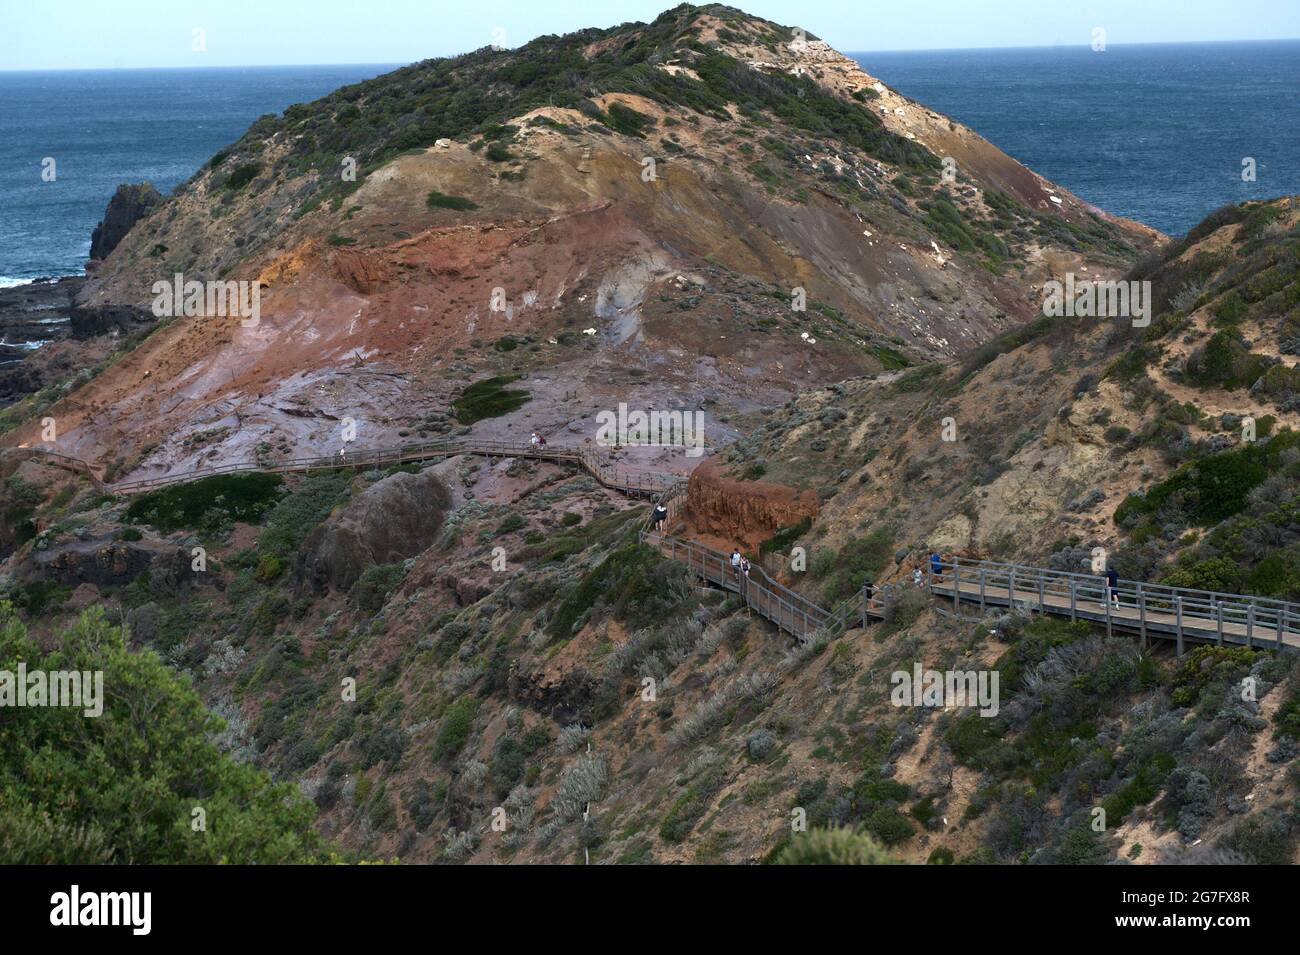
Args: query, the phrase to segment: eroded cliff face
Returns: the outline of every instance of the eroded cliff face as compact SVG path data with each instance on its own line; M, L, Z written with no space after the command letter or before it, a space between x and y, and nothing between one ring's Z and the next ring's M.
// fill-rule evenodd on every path
M693 471L689 480L685 516L692 528L688 536L709 541L720 547L739 547L743 550L754 549L778 529L798 522L805 517L816 518L819 509L815 492L767 482L741 480L726 475L714 462L706 461Z
M136 184L123 184L118 186L106 209L104 219L94 228L90 253L91 260L104 260L117 246L136 222L148 216L154 208L163 202L163 196L148 182Z

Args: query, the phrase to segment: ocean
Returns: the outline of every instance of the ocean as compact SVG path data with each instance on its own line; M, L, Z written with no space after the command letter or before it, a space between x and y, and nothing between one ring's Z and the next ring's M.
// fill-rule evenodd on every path
M381 65L344 66L23 72L0 72L0 288L39 277L80 274L88 257L91 235L118 183L149 181L165 194L188 178L218 150L239 138L257 117L324 96L340 86L375 76L395 67ZM42 181L42 161L54 158L54 182Z
M970 127L1023 164L1104 210L1148 224L1168 234L1181 234L1224 203L1300 193L1300 39L1273 42L1111 45L1101 54L1084 47L851 54L867 71L898 91ZM1256 182L1242 181L1242 160L1255 159Z
M1134 218L1169 233L1182 233L1222 203L1300 192L1300 107L1300 41L1112 46L1104 53L1073 47L1029 49L854 54L868 72L928 106L961 121L1034 170L1110 212ZM37 72L0 72L0 287L40 277L79 274L87 257L92 231L118 183L149 181L165 193L186 180L218 150L238 138L255 118L386 71L392 66L346 66ZM1257 182L1242 182L1241 161L1248 156L1257 160ZM42 182L42 161L49 156L56 162L54 182Z

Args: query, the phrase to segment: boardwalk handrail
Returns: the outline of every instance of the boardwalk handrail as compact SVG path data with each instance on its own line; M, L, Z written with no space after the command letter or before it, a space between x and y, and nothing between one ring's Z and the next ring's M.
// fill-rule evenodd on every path
M1148 636L1176 637L1181 654L1184 638L1246 644L1300 645L1300 604L1268 597L1208 591L1120 579L1112 600L1103 576L956 557L928 570L929 593L959 601L1025 606L1048 613L1141 632L1144 643ZM618 466L589 447L538 446L499 441L450 438L353 451L342 454L288 459L268 465L251 462L222 465L108 484L88 461L44 446L2 450L44 456L60 466L85 473L100 489L119 495L220 475L245 472L282 473L380 466L438 459L461 454L567 462L581 467L603 485L633 496L648 496L669 508L670 520L681 505L687 482L678 474ZM698 543L655 532L648 522L639 537L670 558L684 563L704 579L740 594L747 605L805 643L818 632L831 637L868 618L886 618L899 584L883 584L871 597L861 590L828 610L772 578L755 564L747 577L733 572L728 555Z
M342 454L292 458L264 465L257 462L243 462L207 467L113 483L103 482L89 462L57 450L39 446L14 450L47 456L60 465L84 471L104 490L116 494L132 494L174 484L234 473L286 473L399 464L466 454L485 456L526 458L579 464L603 485L631 494L642 495L657 493L678 480L677 475L616 465L590 448L544 446L478 439L439 439L392 446L346 451Z
M1217 643L1271 644L1300 644L1300 605L1275 598L1199 590L1119 578L1112 596L1104 576L997 562L956 558L940 562L938 572L929 571L931 592L970 602L1021 605L1058 615L1105 623L1110 630L1116 627L1164 636L1173 634L1181 646L1183 638L1212 639Z

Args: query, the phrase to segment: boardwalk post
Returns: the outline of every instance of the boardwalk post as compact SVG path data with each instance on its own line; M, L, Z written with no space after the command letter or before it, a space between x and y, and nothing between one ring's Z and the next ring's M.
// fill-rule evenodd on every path
M1146 594L1142 592L1139 585L1138 595L1141 647L1144 651L1148 646L1148 637L1146 621Z
M1045 600L1045 577L1041 569L1038 574L1038 590L1040 610L1045 611L1046 607Z
M959 566L954 560L953 567L953 599L954 613L957 613L959 609L960 591L960 585Z
M1111 604L1108 593L1103 600L1106 611L1106 628L1107 636L1110 637L1113 635L1112 623Z
M1181 657L1184 652L1183 618L1182 601L1181 596L1174 596L1176 614L1177 646L1176 650L1177 656Z
M985 611L986 599L985 595L986 583L986 570L981 566L979 579L980 591L980 602L981 612Z
M1069 580L1070 614L1072 622L1077 619L1077 608L1076 581L1072 575Z
M1288 613L1285 605L1278 612L1275 618L1276 626L1275 632L1276 636L1276 649L1281 650L1284 643L1283 636L1286 625L1286 621Z
M1246 644L1247 648L1252 648L1253 633L1255 617L1255 605L1252 603L1248 605L1247 616L1247 621Z
M1214 600L1214 604L1216 609L1217 625L1217 634L1216 641L1217 645L1222 646L1224 642L1223 633L1223 602L1220 600Z
M1015 587L1016 567L1013 563L1009 574L1008 589L1008 608L1014 610L1016 605L1014 601L1015 591Z

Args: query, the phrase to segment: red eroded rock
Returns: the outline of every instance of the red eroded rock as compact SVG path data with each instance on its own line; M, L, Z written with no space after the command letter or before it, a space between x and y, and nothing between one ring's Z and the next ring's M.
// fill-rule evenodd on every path
M734 546L753 549L781 527L796 523L806 516L817 518L818 504L815 492L763 481L743 481L725 474L716 462L707 459L693 471L688 483L686 517L694 532L688 535L727 549Z

